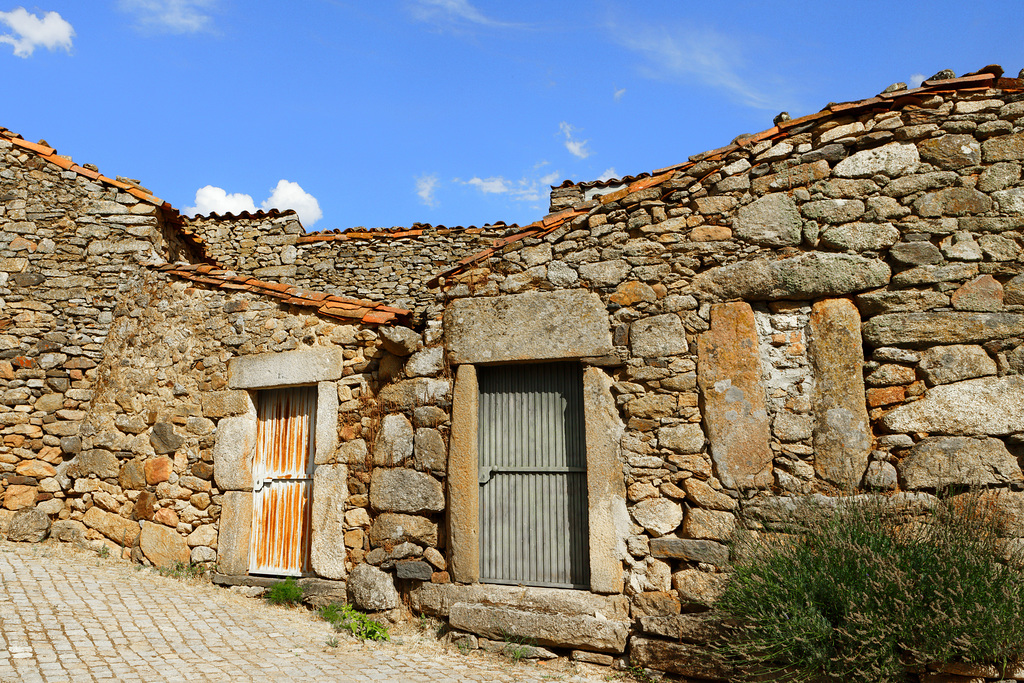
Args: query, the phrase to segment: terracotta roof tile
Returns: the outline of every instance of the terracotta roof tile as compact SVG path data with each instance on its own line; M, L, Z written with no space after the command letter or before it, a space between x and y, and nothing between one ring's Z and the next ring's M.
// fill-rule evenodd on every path
M43 156L49 156L55 154L56 150L47 146L41 145L36 143L32 143L26 140L19 138L10 138L10 141L17 146L24 148L37 153Z
M320 315L350 322L356 320L373 325L396 324L408 324L411 316L410 311L373 302L346 298L315 291L303 290L287 284L262 281L250 277L241 282L241 277L231 271L202 264L177 263L153 266L154 269L188 281L230 291L245 290L261 295L280 299L286 304L316 310Z
M963 85L968 86L972 85L976 86L988 81L995 81L995 75L990 73L981 73L983 74L966 75L961 77L942 80L926 80L921 85L926 88L935 87L953 89L960 89L953 86Z

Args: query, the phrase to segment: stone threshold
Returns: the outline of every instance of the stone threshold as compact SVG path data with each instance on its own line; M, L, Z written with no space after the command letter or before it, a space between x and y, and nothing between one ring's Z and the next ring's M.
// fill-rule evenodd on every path
M332 603L347 603L347 585L346 581L331 580L314 577L296 577L296 582L303 591L302 601L315 607L326 605ZM213 584L224 587L241 586L249 587L268 588L282 581L287 577L247 575L231 575L214 572L211 577Z

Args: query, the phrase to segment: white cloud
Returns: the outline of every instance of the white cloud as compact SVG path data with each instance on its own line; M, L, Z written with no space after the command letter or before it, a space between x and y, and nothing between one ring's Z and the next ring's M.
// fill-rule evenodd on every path
M306 227L313 225L322 217L322 212L315 197L304 191L298 183L282 179L271 191L270 197L260 205L263 211L268 211L272 209L285 210L291 209L296 211L302 224ZM229 193L219 187L208 185L197 190L194 206L184 208L185 213L192 215L205 215L211 213L223 214L228 213L239 214L247 211L254 214L258 210L251 195L240 193Z
M920 87L923 82L928 77L921 73L914 73L909 77L908 84L910 88L915 88Z
M507 28L518 27L522 25L500 21L485 15L467 0L413 0L410 8L413 15L417 20L451 28L470 25L498 28Z
M467 183L476 187L482 192L486 194L502 194L510 192L513 186L509 181L500 176L498 177L491 177L484 179L476 177L471 178Z
M613 99L616 101L620 101L627 91L624 87L620 89L614 89Z
M424 175L415 179L416 193L427 207L433 208L438 205L435 195L436 191L440 184L440 182L436 174Z
M296 211L304 227L311 226L322 218L322 211L316 198L312 195L304 191L298 183L282 179L272 191L271 196L262 203L262 208L268 211L275 208L281 210L292 209Z
M164 32L181 34L208 31L213 30L213 19L209 13L219 0L120 0L120 9L135 14L139 27Z
M588 140L575 140L573 134L576 130L573 126L564 121L559 124L559 128L561 132L566 138L564 143L567 150L579 159L584 159L590 156L591 152L587 147Z
M205 215L211 213L223 214L228 213L239 214L246 211L253 212L258 211L250 195L239 193L227 193L224 189L210 185L207 185L196 191L195 205L191 207L186 207L184 212L194 215Z
M43 47L51 51L61 48L70 53L75 32L71 24L62 18L59 13L51 11L40 17L30 13L23 8L18 8L8 12L0 12L0 22L10 28L12 32L0 35L0 42L12 45L14 49L14 55L24 58L31 56L37 47Z
M561 170L556 170L537 178L525 177L518 180L510 180L500 176L493 176L485 178L474 177L467 181L456 181L475 187L483 194L489 194L504 195L516 201L536 202L548 197L548 187L562 176Z
M740 73L749 68L742 55L744 46L741 42L709 28L701 29L673 27L658 25L635 26L625 31L619 21L608 24L615 38L620 44L645 58L646 63L642 70L646 76L656 79L687 82L695 81L726 91L742 104L755 108L778 111L793 106L791 101L788 106L776 87L773 91L762 90L756 83L765 79L744 76Z
M543 185L551 185L560 179L561 175L560 171L554 171L547 175L543 176L539 179L539 183Z
M609 167L598 176L597 180L602 181L620 177L619 176L618 173L614 167Z

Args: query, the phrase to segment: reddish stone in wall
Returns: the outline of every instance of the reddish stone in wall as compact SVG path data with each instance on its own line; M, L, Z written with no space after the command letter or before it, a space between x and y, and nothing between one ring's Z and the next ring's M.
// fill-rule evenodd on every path
M772 485L772 455L769 445L769 423L766 408L764 387L761 382L761 368L754 314L749 304L741 302L716 304L711 308L711 328L698 337L698 384L705 405L704 419L717 475L725 487L737 489L763 488Z
M867 468L871 442L869 420L865 403L865 390L863 378L863 353L860 315L854 304L848 299L826 299L814 304L809 322L811 358L815 382L812 404L815 421L813 440L815 452L815 469L819 476L836 485L851 489L858 486Z

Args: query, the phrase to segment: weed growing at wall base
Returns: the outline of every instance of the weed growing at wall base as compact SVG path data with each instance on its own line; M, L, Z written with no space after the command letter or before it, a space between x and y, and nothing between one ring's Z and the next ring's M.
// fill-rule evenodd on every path
M718 606L739 625L718 647L749 678L797 681L816 679L878 683L904 681L907 669L951 662L987 663L1004 666L1024 656L1024 577L1019 570L1019 557L1004 563L993 495L974 492L943 499L932 510L915 515L899 510L882 497L858 497L841 500L835 510L807 505L792 520L804 532L791 535L763 534L740 548L742 556Z
M390 640L388 628L347 604L331 604L318 609L318 615L333 626L334 630L339 632L345 630L349 631L358 638L366 640L383 641Z
M293 577L289 577L284 580L273 584L265 593L264 598L269 604L293 606L301 601L303 596L303 590Z

